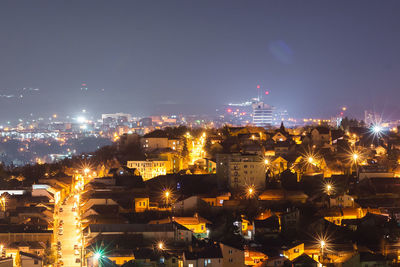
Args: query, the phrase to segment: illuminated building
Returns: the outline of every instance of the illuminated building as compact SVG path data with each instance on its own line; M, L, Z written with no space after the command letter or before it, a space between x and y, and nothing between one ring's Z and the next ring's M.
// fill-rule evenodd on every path
M273 117L273 107L269 105L262 102L257 102L253 104L253 123L254 125L263 127L272 125Z
M128 161L127 163L127 167L129 168L138 170L144 181L148 180L157 176L164 175L167 173L167 162L165 161Z
M169 148L173 150L177 150L178 151L182 149L183 145L180 139L176 138L169 138L167 134L164 131L158 130L145 134L141 140L141 142L143 149L147 151L151 151L157 149L162 149Z
M217 176L220 183L227 184L230 189L237 190L241 190L246 187L250 185L254 185L258 190L265 189L266 172L266 168L264 160L261 156L252 154L244 154L234 153L232 154L217 154Z

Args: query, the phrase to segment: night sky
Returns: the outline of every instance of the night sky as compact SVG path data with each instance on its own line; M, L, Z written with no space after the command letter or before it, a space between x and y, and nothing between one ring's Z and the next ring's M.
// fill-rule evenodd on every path
M116 0L46 1L2 1L0 3L0 90L1 119L13 119L30 115L71 114L86 109L93 114L112 112L127 112L137 115L148 115L162 113L211 113L220 105L231 102L241 102L256 96L258 84L270 91L268 102L276 107L285 108L294 116L327 116L336 114L342 105L348 106L349 115L359 116L366 109L374 109L391 118L400 118L399 100L400 96L400 0L370 1L366 0L354 1L315 1L191 0L127 1ZM87 83L88 91L81 91L82 83Z

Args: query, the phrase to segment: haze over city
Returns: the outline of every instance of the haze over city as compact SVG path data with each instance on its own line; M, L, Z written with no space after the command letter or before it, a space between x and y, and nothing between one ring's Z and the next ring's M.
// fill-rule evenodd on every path
M3 0L0 4L0 267L337 267L400 267L400 45L400 0L304 0L300 1L244 0Z
M270 91L266 103L285 109L299 117L320 116L328 117L337 114L342 106L347 106L350 114L361 119L364 110L374 110L392 119L398 119L400 115L397 100L400 96L399 83L399 57L400 3L396 1L303 1L299 2L245 1L123 1L37 1L2 1L0 12L0 33L3 37L0 46L0 103L4 111L0 116L3 121L32 116L48 116L54 113L72 115L84 108L94 114L112 112L126 112L140 116L162 114L211 114L222 105L231 102L240 102L257 96L256 85ZM39 89L28 92L22 88ZM88 90L80 90L85 83Z

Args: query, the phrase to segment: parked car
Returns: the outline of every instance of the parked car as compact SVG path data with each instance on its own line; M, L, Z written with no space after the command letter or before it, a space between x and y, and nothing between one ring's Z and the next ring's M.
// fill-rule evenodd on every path
M74 253L75 255L79 255L80 253L78 249L75 249Z
M63 212L63 208L62 207L58 210L61 212Z
M78 249L78 245L75 244L74 246L74 250L77 250Z
M81 262L79 258L76 258L75 262L78 263L80 263Z

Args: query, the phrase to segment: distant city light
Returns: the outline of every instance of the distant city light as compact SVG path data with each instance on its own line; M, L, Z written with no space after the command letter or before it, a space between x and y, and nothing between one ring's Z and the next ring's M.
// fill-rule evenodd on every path
M383 130L383 128L379 125L373 125L371 129L373 133L378 134L380 134Z
M79 123L85 123L86 122L86 118L82 116L80 116L76 118L76 121Z

